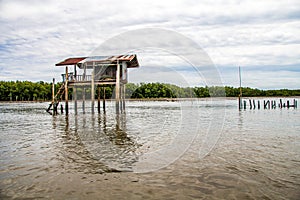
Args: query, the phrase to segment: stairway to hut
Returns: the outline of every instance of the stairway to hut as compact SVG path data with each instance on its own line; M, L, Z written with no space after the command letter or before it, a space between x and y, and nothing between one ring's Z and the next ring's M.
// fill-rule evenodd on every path
M58 108L60 102L61 102L63 95L65 92L65 82L64 82L59 89L51 103L50 103L48 108L46 110L49 114L54 115L58 114L57 108ZM52 110L54 112L49 112Z

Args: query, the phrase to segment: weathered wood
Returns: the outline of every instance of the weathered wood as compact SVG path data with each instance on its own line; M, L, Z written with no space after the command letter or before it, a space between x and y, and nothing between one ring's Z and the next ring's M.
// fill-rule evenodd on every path
M279 106L279 108L282 108L283 106L282 99L278 100L280 101Z
M124 83L122 89L123 89L122 94L122 101L123 107L122 105L123 111L124 113L125 111L125 101L126 95L125 97L126 93L126 86Z
M91 88L91 111L93 115L94 113L94 108L95 94L95 90L94 85L95 87L94 82L94 76L95 66L93 61L93 69L92 73Z
M120 110L120 106L119 108L120 102L120 65L118 60L117 59L117 64L116 79L115 95L116 107L116 113L118 114Z
M97 105L98 113L100 113L100 88L98 85L97 90L97 97L98 103L97 101L98 104Z
M244 111L246 108L246 100L244 100Z
M253 109L257 108L256 107L255 100L253 98Z
M290 104L288 99L287 102L287 108L290 108Z
M82 109L84 115L85 113L85 94L86 92L85 87L83 87L82 92Z
M297 108L297 101L298 100L294 99L294 108Z
M55 78L53 78L52 89L52 102L51 104L54 108L53 104L54 106L55 98ZM48 111L50 110L51 106L49 106ZM53 110L53 116L55 113L53 108Z
M258 109L260 109L260 101L258 99L257 104Z
M249 98L249 101L250 109L252 109L252 102Z
M65 88L65 112L67 116L68 114L68 77L69 79L68 74L68 67L66 67L66 73Z
M103 87L103 109L104 113L106 111L105 98L106 98L105 95L106 97L105 87Z

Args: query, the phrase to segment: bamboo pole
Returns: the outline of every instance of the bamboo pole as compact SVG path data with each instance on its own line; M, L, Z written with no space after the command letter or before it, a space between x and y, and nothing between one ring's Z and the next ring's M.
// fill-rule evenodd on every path
M52 103L53 111L53 115L55 115L55 108L54 110L55 104L54 106L55 100L55 78L53 78L52 89Z
M73 90L74 99L74 103L75 115L77 115L78 114L77 109L77 90L76 85L74 85ZM74 77L75 75L74 81L77 81L77 76L76 65L74 65Z
M66 73L65 88L65 110L67 116L68 114L68 68L66 65Z
M105 114L106 108L106 106L105 103L106 105L105 100L106 92L105 91L105 87L103 87L103 110Z
M97 97L98 103L97 110L98 108L98 113L100 113L100 88L98 84L97 91Z
M115 95L116 107L116 112L118 115L120 108L119 109L120 98L120 67L119 60L117 60L117 64L116 79Z
M93 61L93 68L92 75L91 80L92 78L91 83L91 109L93 115L94 113L94 107L95 95L94 80L94 72L95 68L94 63Z
M242 106L242 100L241 102L242 94L242 90L241 83L242 85L241 74L241 70L239 65L239 83L240 87L239 88L240 92L238 101L239 105L239 110L241 110Z

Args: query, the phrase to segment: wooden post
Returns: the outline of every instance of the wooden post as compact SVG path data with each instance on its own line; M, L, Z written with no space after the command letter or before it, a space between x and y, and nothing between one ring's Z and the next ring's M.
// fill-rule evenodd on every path
M66 73L65 88L65 110L67 116L68 114L68 77L69 79L68 74L68 68L66 65Z
M82 106L83 114L85 114L85 93L86 89L85 91L85 86L83 86L82 93L82 98L83 102L82 100ZM85 81L86 75L86 64L84 64L84 70L82 80Z
M97 91L98 94L97 95L98 100L98 104L97 109L98 109L98 113L100 113L100 87L98 84Z
M253 109L255 109L256 108L255 101L253 98Z
M53 115L55 115L55 110L54 108L55 104L54 106L55 100L55 78L53 78L52 89L52 103L53 111ZM49 109L47 110L50 110L50 106Z
M258 109L260 109L260 103L259 99L257 103Z
M75 115L77 115L77 90L76 85L74 85L73 90L74 99L74 103ZM77 80L77 76L76 65L74 65L74 77L75 75L74 79L75 83Z
M86 89L85 91L85 86L83 86L82 93L82 106L83 114L85 114L85 93Z
M123 99L122 104L123 104L122 107L123 108L123 112L125 112L125 101L126 95L125 97L126 91L126 86L124 83L122 89L123 90L122 93L122 101Z
M279 106L279 108L282 108L283 107L282 100L283 99L278 100L280 101Z
M290 106L289 100L287 100L287 108L291 107Z
M244 100L244 110L246 110L246 100Z
M239 106L239 110L241 110L242 104L241 97L242 99L242 91L241 82L242 84L241 75L241 70L239 65L239 74L240 88L239 86L240 92L238 102Z
M115 95L116 107L116 112L118 115L120 108L119 110L120 96L120 67L119 60L117 60L117 64L116 79Z
M92 75L91 80L92 78L91 83L91 109L93 115L94 113L94 107L95 95L94 80L94 72L95 68L94 63L93 61L93 68Z
M105 87L103 87L103 110L105 114L106 109L105 100L106 93L105 92Z
M250 99L249 98L250 109L252 109L252 103Z
M294 108L297 108L297 101L298 100L294 99Z

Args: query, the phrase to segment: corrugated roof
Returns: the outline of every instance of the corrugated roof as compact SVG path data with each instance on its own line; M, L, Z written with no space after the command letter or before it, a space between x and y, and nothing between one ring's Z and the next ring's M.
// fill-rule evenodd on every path
M83 60L87 58L88 57L78 57L76 58L68 58L61 62L56 64L56 66L61 66L70 65L74 65Z
M95 56L87 57L73 58L69 58L61 62L56 64L56 66L73 65L78 64L78 66L82 64L83 63L89 63L93 62L104 63L116 64L119 59L119 62L125 61L127 62L127 66L128 68L139 67L139 64L137 58L135 54L131 55L126 55L108 56Z

